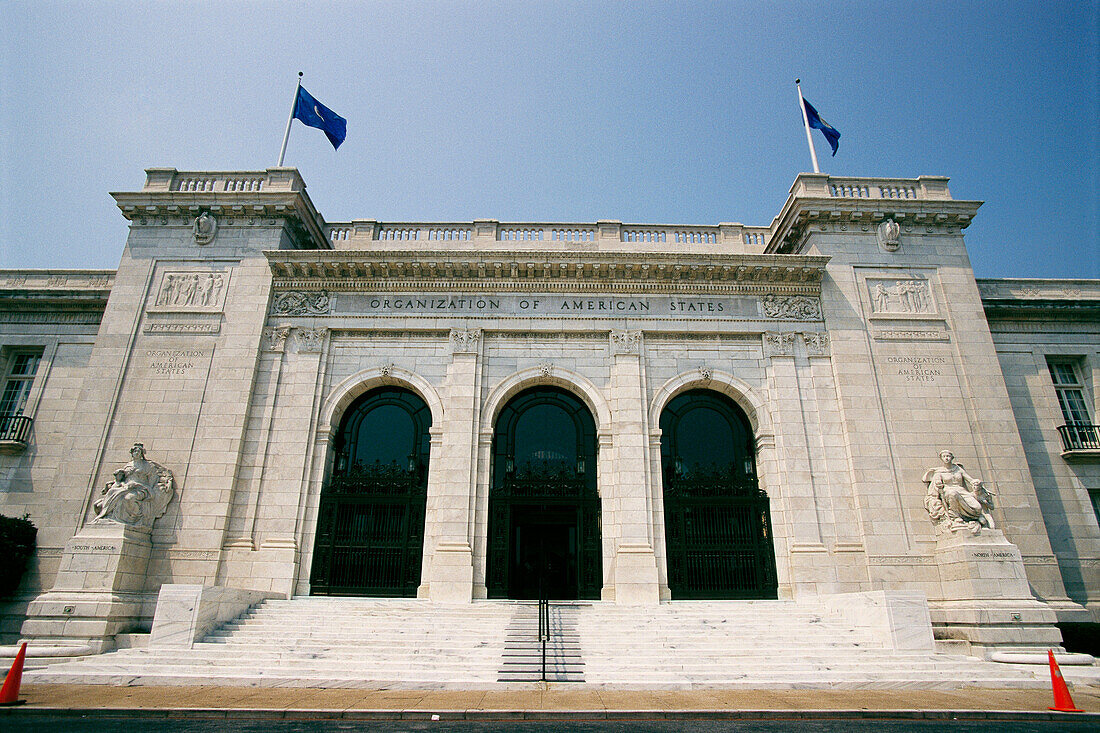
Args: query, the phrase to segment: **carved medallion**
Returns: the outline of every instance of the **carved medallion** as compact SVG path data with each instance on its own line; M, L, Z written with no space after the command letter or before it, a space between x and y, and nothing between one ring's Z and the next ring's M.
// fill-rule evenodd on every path
M879 245L884 251L891 252L896 251L899 247L900 225L891 218L881 223L877 228L877 233Z

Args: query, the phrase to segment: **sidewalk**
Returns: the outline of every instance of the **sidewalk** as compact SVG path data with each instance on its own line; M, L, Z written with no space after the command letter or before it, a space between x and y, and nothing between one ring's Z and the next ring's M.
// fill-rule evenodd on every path
M527 690L383 690L156 686L130 687L99 685L25 684L20 695L28 704L0 710L0 717L9 710L22 712L93 711L99 715L163 714L170 717L230 717L396 719L400 718L479 719L741 718L885 717L894 718L1027 719L1087 719L1095 716L1100 726L1100 688L1077 685L1073 691L1074 702L1088 714L1060 714L1046 710L1053 702L1050 690L963 689L959 690L661 690L637 691L555 685Z

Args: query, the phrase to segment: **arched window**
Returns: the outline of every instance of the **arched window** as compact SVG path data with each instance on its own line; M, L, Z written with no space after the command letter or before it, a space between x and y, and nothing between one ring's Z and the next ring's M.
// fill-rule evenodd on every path
M431 413L422 399L407 389L385 387L367 392L352 404L343 417L334 442L335 458L332 473L321 493L311 585L312 594L414 596L420 581L428 468Z
M559 599L598 598L601 584L599 521L599 499L596 489L596 440L594 419L585 404L566 390L550 387L522 391L503 408L497 420L494 438L490 505L487 586L490 597L535 598L541 593Z
M758 487L751 427L742 410L726 396L707 390L692 390L673 398L663 410L660 421L668 583L673 598L775 598L777 588L767 495Z

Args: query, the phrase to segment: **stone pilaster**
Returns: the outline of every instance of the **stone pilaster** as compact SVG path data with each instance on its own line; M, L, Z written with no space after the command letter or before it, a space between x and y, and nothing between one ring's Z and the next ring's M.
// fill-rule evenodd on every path
M610 400L613 427L614 475L610 486L605 489L610 495L620 533L614 551L609 577L618 604L655 604L659 602L659 582L653 546L653 514L648 471L648 430L646 408L647 400L641 359L642 335L640 331L612 331L611 336L611 350L612 354Z
M427 596L437 602L470 602L473 596L472 511L476 488L478 410L481 329L453 329L449 336L451 355L447 376L447 389L444 401L441 458L438 467L433 466L431 473L436 476L429 484L425 555L427 562Z

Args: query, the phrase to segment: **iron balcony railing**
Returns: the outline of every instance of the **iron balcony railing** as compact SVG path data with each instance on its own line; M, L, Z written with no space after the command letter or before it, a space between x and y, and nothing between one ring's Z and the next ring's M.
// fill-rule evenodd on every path
M1080 423L1072 423L1058 427L1062 442L1064 451L1100 450L1100 428L1096 425Z
M32 423L32 418L24 415L0 415L0 441L20 444L21 446L25 447Z

